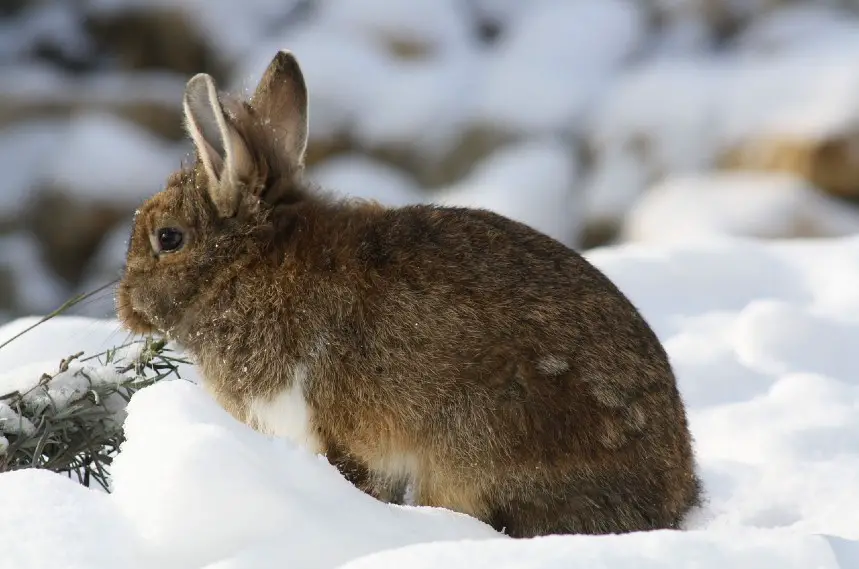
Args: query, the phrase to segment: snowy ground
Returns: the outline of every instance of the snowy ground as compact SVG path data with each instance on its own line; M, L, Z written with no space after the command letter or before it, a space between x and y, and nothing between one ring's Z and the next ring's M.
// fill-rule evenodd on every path
M671 355L688 408L708 500L683 532L656 532L619 536L566 536L517 541L506 538L470 518L440 510L382 505L353 489L322 459L284 441L266 438L233 421L192 382L176 380L144 389L132 399L126 424L128 440L115 464L113 494L90 490L58 475L32 470L0 475L0 569L56 568L87 569L144 567L242 569L278 567L373 569L393 567L428 568L625 569L629 568L852 569L859 567L859 361L853 356L859 326L859 237L815 241L765 242L719 238L683 246L634 244L591 251L588 256L624 289L652 323ZM54 320L0 350L1 386L37 378L42 370L52 370L60 358L83 348L96 352L124 339L115 322L70 318ZM0 329L0 342L31 322L19 320Z

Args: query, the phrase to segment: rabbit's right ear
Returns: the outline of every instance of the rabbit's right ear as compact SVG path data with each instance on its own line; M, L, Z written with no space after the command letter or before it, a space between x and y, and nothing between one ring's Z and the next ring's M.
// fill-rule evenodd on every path
M211 198L222 217L230 217L236 213L240 197L240 180L252 173L253 165L251 154L245 142L227 120L213 78L207 74L201 73L191 78L186 85L183 101L183 106L187 130L192 139L209 179L208 190Z

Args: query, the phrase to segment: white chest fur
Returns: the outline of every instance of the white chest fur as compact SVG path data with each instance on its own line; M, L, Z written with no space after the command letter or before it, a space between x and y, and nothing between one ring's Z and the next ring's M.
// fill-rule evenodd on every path
M286 438L312 452L317 453L322 451L321 444L312 427L312 416L304 395L304 387L307 379L308 369L306 365L298 362L293 372L292 385L287 389L277 394L270 399L256 399L248 406L249 418L258 430L269 435Z

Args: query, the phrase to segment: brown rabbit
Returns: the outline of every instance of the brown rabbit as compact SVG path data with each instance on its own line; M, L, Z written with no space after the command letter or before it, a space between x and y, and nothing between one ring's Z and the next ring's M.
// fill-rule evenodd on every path
M638 311L604 275L568 247L527 226L484 210L417 205L395 209L326 195L301 178L308 130L307 91L298 63L288 51L276 54L249 102L221 95L210 77L201 73L188 81L183 111L196 149L196 163L171 175L165 189L149 200L136 216L116 305L123 324L136 333L161 333L183 345L199 366L205 386L232 415L266 434L287 437L325 456L355 485L380 499L398 503L410 483L415 503L465 512L515 537L557 533L609 533L677 527L701 497L684 407L665 350Z

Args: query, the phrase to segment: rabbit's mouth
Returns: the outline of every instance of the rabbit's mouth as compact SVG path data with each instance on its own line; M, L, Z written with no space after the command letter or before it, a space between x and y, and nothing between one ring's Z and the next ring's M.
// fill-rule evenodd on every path
M149 335L159 331L144 314L134 308L129 292L122 286L120 286L116 300L117 315L121 323L126 329L135 334Z

